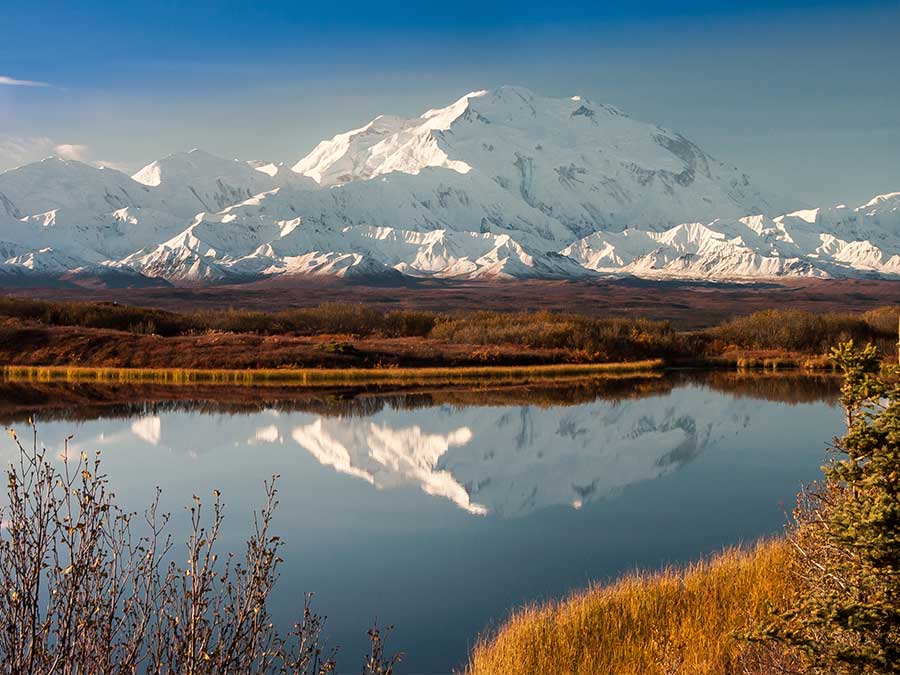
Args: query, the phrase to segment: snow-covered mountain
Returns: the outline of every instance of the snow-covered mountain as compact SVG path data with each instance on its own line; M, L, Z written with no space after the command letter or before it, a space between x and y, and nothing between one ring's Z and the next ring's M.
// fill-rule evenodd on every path
M472 179L476 186L493 182L507 195L555 221L573 235L637 224L655 226L673 225L694 218L765 213L774 215L781 209L761 195L744 173L715 160L681 135L633 119L610 106L595 103L578 96L567 99L544 98L520 87L505 86L495 90L472 92L446 108L430 110L413 119L381 116L363 127L321 143L293 169L327 186L380 177L394 172L415 175L430 167L442 168ZM474 199L481 198L478 188L467 190Z
M757 189L745 174L714 159L681 135L634 119L611 107L581 98L545 99L517 86L470 93L446 108L432 109L415 118L380 116L365 126L324 141L294 165L222 159L199 150L173 154L149 164L132 176L69 160L51 158L0 174L0 278L35 279L100 276L136 283L154 279L178 283L208 283L279 275L380 276L434 276L446 278L565 278L609 274L715 279L749 279L792 276L900 275L900 193L882 195L857 208L840 206L783 213L788 207Z
M826 209L812 209L794 212L772 219L759 215L733 219L717 219L708 223L682 224L662 232L636 228L617 233L597 232L566 247L561 251L588 269L598 272L628 273L640 276L728 279L795 276L828 278L867 275L900 276L900 193L878 196L866 204L853 209L841 205Z

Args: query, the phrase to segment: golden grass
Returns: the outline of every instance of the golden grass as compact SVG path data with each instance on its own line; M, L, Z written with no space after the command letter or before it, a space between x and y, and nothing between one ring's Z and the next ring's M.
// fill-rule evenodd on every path
M704 364L710 367L723 368L735 368L741 370L761 370L798 369L810 371L816 371L835 370L827 354L812 355L781 350L730 350L721 355L705 358Z
M472 652L465 675L721 675L744 672L754 647L733 635L749 629L753 622L765 616L769 602L781 607L791 592L786 572L789 552L786 542L779 540L759 542L752 550L729 549L711 559L683 569L670 568L654 574L630 574L609 585L594 587L561 601L526 607L515 612L496 633L481 638Z
M241 370L219 369L131 368L78 367L70 366L27 366L11 365L3 366L0 372L4 378L14 381L194 384L251 385L289 385L306 386L348 384L386 384L453 383L486 381L497 382L526 382L564 377L600 375L611 375L658 370L665 364L660 359L632 362L589 364L562 364L519 366L489 366L467 367L306 369L253 369Z

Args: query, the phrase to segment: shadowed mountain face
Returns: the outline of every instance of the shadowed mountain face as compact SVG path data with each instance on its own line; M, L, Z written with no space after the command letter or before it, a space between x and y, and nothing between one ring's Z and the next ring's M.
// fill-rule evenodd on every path
M712 157L679 133L633 119L613 107L578 97L545 98L518 86L469 93L447 107L431 109L414 118L383 116L322 143L292 166L222 159L196 149L155 160L133 176L53 157L0 174L0 284L55 283L137 286L159 283L207 284L295 276L397 281L404 278L479 279L516 278L571 279L624 274L652 278L712 279L819 278L900 275L900 193L884 194L858 207L842 206L787 212L799 205L762 194L746 174Z

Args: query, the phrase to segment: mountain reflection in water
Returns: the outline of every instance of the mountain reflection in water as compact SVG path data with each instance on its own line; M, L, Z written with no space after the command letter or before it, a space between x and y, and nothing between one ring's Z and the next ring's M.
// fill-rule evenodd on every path
M54 452L73 433L72 450L103 451L104 468L124 508L140 512L161 486L164 510L171 512L175 541L185 535L181 506L220 489L228 506L222 549L239 552L262 494L262 480L281 474L276 529L285 541L284 565L271 610L281 626L291 626L305 591L317 592L316 607L329 617L329 634L351 664L366 648L365 630L374 616L397 626L391 643L408 654L399 673L447 674L460 666L480 630L503 619L514 606L564 593L625 571L687 561L729 545L779 532L800 482L817 477L828 440L842 428L838 378L775 374L677 372L633 378L589 379L513 387L311 388L0 383L0 422L20 429L33 414L43 443ZM10 442L0 445L0 462L11 458Z
M587 502L603 498L632 483L658 477L696 456L712 441L745 428L754 409L750 399L730 399L703 388L682 388L665 395L615 402L599 400L588 404L542 408L534 406L493 407L467 407L446 413L443 408L434 409L428 420L398 424L388 419L373 422L366 418L319 418L309 424L283 429L282 436L288 436L322 463L384 489L413 483L429 494L444 497L473 514L492 513L503 517L520 516L547 506L565 504L580 508Z
M517 517L551 505L568 505L577 509L594 500L606 498L628 485L662 476L696 457L710 444L746 429L758 408L757 400L834 400L839 384L837 378L720 372L684 372L658 376L574 380L562 383L488 389L444 389L396 391L361 388L325 390L223 389L215 386L177 388L146 385L0 384L0 414L9 415L8 425L36 409L42 419L135 418L128 426L134 435L150 444L186 445L164 425L163 415L180 412L225 413L232 415L271 415L269 423L256 429L245 442L251 445L288 442L300 447L323 465L384 490L413 485L430 495L446 499L470 514ZM247 421L243 416L219 422L239 436Z

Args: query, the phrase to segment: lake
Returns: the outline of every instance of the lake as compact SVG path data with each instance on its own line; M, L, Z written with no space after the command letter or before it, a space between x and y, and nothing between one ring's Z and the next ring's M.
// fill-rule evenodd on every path
M176 534L184 533L186 518L181 510L196 493L211 503L213 489L221 490L227 509L223 550L240 551L253 509L261 504L264 480L279 473L280 503L274 527L286 541L282 573L273 602L274 614L286 625L296 617L305 591L316 592L314 608L328 616L327 635L341 646L341 671L358 672L371 619L396 626L388 645L406 653L400 673L447 674L463 665L469 648L482 630L500 621L518 604L554 597L630 570L688 561L726 546L781 532L800 483L817 478L829 441L842 430L837 380L831 377L676 372L663 375L510 387L390 390L366 387L308 391L284 388L167 387L0 383L0 419L20 431L33 414L44 446L56 450L71 433L75 450L101 451L112 485L126 509L141 510L160 486L165 509L174 512ZM10 441L0 446L4 461L13 455Z

